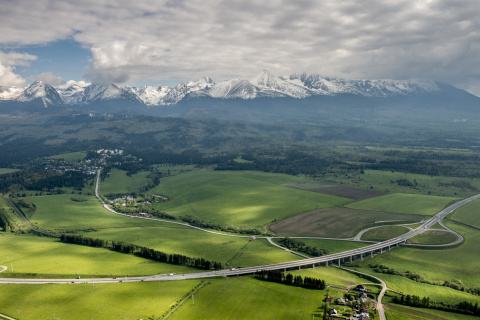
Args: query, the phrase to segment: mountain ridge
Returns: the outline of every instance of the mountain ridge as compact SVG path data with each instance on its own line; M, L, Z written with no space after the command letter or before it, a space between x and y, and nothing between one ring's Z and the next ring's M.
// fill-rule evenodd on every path
M186 84L179 84L172 88L162 85L138 87L120 87L114 84L104 84L69 81L66 85L56 87L37 81L22 91L15 89L20 94L16 97L12 94L0 96L3 101L13 100L26 102L37 99L41 99L45 105L85 105L113 100L127 102L134 105L139 105L143 104L149 107L164 106L173 106L186 99L192 99L200 97L207 97L217 99L241 99L248 100L260 98L282 98L289 97L297 99L303 99L316 96L335 96L341 94L349 94L366 97L381 98L421 95L438 95L448 88L467 92L447 84L431 80L350 80L334 77L326 77L316 74L293 74L287 77L278 77L263 69L261 73L249 80L241 79L233 79L217 82L208 77L204 77Z

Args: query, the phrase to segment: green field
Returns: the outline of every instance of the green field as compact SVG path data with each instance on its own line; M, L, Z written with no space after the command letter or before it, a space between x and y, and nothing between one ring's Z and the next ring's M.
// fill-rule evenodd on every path
M370 227L377 226L384 224L390 224L411 223L420 221L425 217L421 215L360 210L341 207L335 207L311 211L277 222L270 226L270 230L280 236L305 236L316 237L339 238L352 238L361 231Z
M460 199L451 197L429 196L424 195L408 194L395 193L359 201L346 205L346 207L356 209L389 212L428 215L433 215L440 211L449 204Z
M14 273L34 273L50 277L54 275L89 275L105 276L118 275L150 275L168 273L183 273L197 271L197 269L155 262L132 255L120 253L101 248L94 248L85 246L61 243L58 239L28 235L22 235L0 232L0 246L1 250L0 265L8 266L8 270L0 274L0 276L6 277L10 276L12 265Z
M389 303L390 304L384 304L385 314L388 320L471 320L478 319L478 317L435 310L422 308L416 308L393 304Z
M446 231L430 230L409 239L408 242L412 244L421 244L436 245L453 243L457 240L457 236L450 232Z
M8 203L3 197L0 197L0 208L3 208L6 215L6 219L7 219L10 226L10 230L16 232L26 232L30 229L29 228Z
M73 152L69 153L66 153L48 157L48 159L53 159L69 161L79 161L83 160L87 156L87 152Z
M0 168L0 175L14 172L18 171L18 169L2 168Z
M450 218L451 219L471 226L480 230L480 210L479 208L480 200L476 200L471 202L464 206L456 210Z
M448 223L447 226L462 234L466 240L459 246L454 248L436 249L429 250L404 247L394 249L390 251L359 263L362 267L371 264L381 264L402 272L409 271L415 272L421 274L426 280L433 281L450 281L453 279L457 279L461 281L469 288L480 287L480 271L478 261L480 254L480 232L463 227ZM384 274L376 274L382 278Z
M467 197L478 193L480 186L480 179L476 178L451 177L435 176L400 172L396 172L376 170L364 170L364 173L345 177L340 176L332 177L332 180L349 186L367 189L373 186L375 190L382 191L387 191L393 193L402 193L432 195L454 197ZM405 186L398 183L399 180L404 181L406 180L412 184L411 186ZM470 188L460 187L463 185L471 186Z
M409 230L408 228L401 226L385 226L370 230L364 233L361 238L362 240L375 241L383 241L397 237L408 232Z
M312 290L257 280L249 277L235 277L222 280L211 280L209 284L198 291L194 297L194 305L191 299L176 311L170 319L250 319L312 319L313 315L317 318L321 318L321 311L322 301L325 297L325 291ZM330 294L334 295L335 290L330 290ZM222 298L219 304L219 297Z
M147 171L141 171L128 177L126 171L117 169L112 169L108 174L106 179L100 183L99 191L101 194L114 193L119 193L130 194L134 192L138 192L138 189L143 186L148 184L151 180L146 177L150 173Z
M177 253L192 257L204 258L239 267L275 263L301 259L299 257L272 246L264 239L260 239L242 238L216 235L200 231L186 227L173 225L165 223L159 223L159 227L125 228L115 228L86 233L85 236L104 239L122 241L159 250L168 253Z
M294 275L300 275L303 277L311 277L319 279L325 280L327 285L335 286L344 288L348 288L357 284L362 283L370 282L371 281L360 277L353 273L342 270L332 266L333 267L322 267L314 269L307 269L299 271L290 271L287 273L291 273Z
M302 181L303 178L281 174L244 171L236 171L230 172L206 170L195 170L162 179L161 184L148 193L166 195L170 200L156 206L157 208L170 214L178 216L190 215L206 221L230 225L254 227L267 225L276 220L281 220L298 214L317 209L342 205L352 200L348 199L289 188L281 186L282 183Z
M156 222L140 219L134 219L114 214L103 208L97 198L90 196L65 194L61 195L39 196L27 197L24 199L36 205L36 210L30 220L33 224L45 229L56 230L74 230L97 229L120 227L143 226L150 226ZM87 201L73 201L72 198L79 199L84 199Z
M458 303L464 301L469 301L474 303L478 302L480 305L480 296L470 294L447 287L425 284L413 281L404 277L397 276L386 274L376 274L370 271L370 274L374 274L386 282L388 288L401 292L405 294L416 295L422 297L430 297L430 300L441 301L452 303Z
M34 320L41 319L102 319L106 320L117 319L146 319L150 317L159 318L201 282L187 279L187 281L126 283L106 284L93 284L35 285L4 284L0 285L0 312L16 319Z

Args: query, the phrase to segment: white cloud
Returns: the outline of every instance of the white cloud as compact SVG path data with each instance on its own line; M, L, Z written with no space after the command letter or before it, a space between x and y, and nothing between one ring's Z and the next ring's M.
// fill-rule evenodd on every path
M32 76L28 77L29 82L30 81L41 81L45 83L47 83L53 86L57 86L65 84L67 82L62 78L60 77L55 75L51 72L45 72L37 76Z
M158 81L179 80L184 81L207 75L219 80L232 77L250 77L265 68L276 74L288 74L302 71L356 78L430 78L467 86L470 79L480 76L480 6L473 1L447 0L418 0L414 2L393 0L351 1L325 0L270 1L240 0L130 1L114 2L87 0L79 6L77 1L31 0L18 0L0 6L0 44L11 45L37 44L71 37L92 50L92 62L85 76L90 80L123 83L145 78Z
M10 66L4 66L4 65L0 63L0 88L3 87L7 88L15 86L16 87L24 87L26 83L25 79L24 79L20 76L14 72L14 68Z
M9 52L4 52L0 51L0 62L4 64L5 65L15 65L26 66L30 64L30 62L36 60L37 58L36 56L28 54L29 53L21 53L13 51Z

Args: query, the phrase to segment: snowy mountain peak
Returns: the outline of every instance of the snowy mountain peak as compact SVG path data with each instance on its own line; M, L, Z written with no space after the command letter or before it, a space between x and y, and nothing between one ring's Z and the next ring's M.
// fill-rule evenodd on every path
M46 108L49 105L60 105L64 103L63 99L61 97L55 89L51 85L43 83L42 81L35 81L22 92L15 100L23 102L28 102L33 101L39 99L41 100Z
M138 103L143 104L136 94L129 91L114 84L105 84L95 83L86 87L84 91L80 93L81 97L80 102L83 104L105 101L106 100L114 100L119 99L131 102L132 103Z

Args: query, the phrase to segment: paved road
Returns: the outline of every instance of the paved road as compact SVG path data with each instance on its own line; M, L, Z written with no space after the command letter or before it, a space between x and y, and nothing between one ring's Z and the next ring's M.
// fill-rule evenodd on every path
M370 256L376 252L380 252L403 243L408 239L422 233L435 223L440 222L444 217L460 207L470 202L480 198L480 194L475 196L462 200L446 208L427 220L419 227L401 236L383 242L377 243L361 248L323 256L275 264L240 268L226 270L212 271L179 275L160 275L140 277L129 277L122 279L112 279L108 278L104 279L70 279L16 279L0 278L0 283L27 283L31 284L48 283L71 283L86 282L93 283L116 282L153 281L163 281L205 278L217 276L235 276L239 275L252 274L261 270L280 270L292 269L321 264L335 261L339 264L342 259L349 259L356 256ZM183 225L208 232L226 236L247 237L251 236L230 235L211 231L181 223L157 219L152 219ZM98 193L98 180L97 178L96 195L102 203L110 212L117 213L109 208L101 198ZM460 234L456 233L458 238L452 245L456 244L464 240Z
M381 283L382 287L382 288L378 296L377 307L378 313L379 311L379 316L380 320L386 320L386 319L382 302L383 297L385 293L388 288L385 282L381 279L375 276L357 271L355 270L349 269L342 267L338 267L338 268L351 272L367 276L375 279Z

